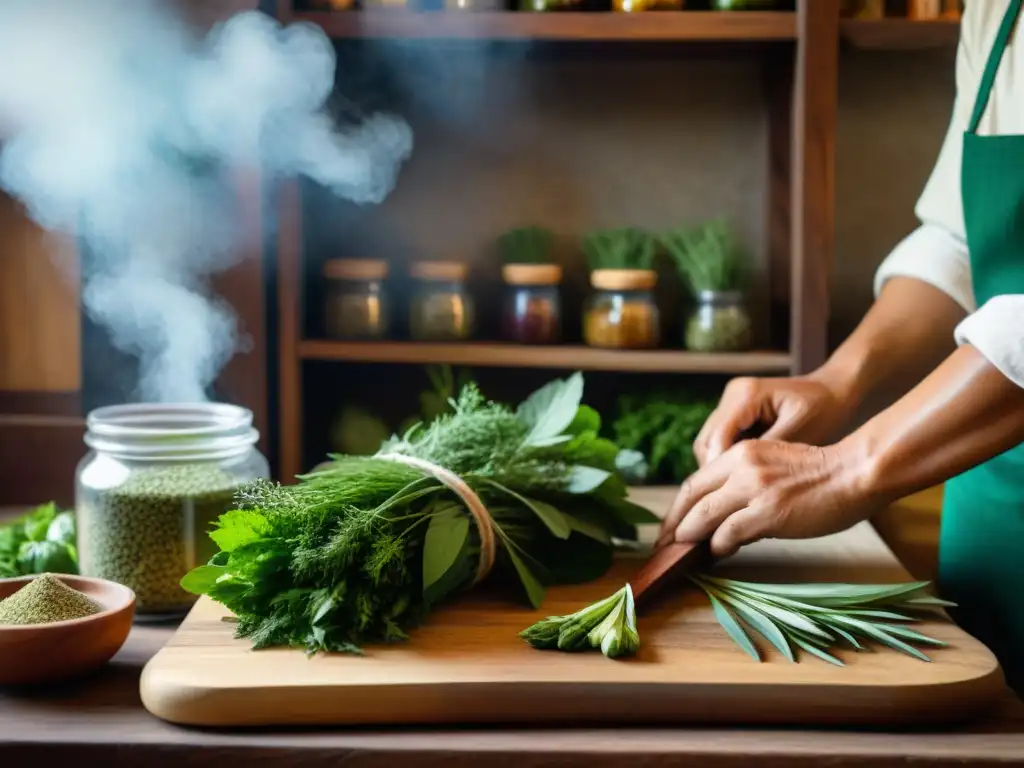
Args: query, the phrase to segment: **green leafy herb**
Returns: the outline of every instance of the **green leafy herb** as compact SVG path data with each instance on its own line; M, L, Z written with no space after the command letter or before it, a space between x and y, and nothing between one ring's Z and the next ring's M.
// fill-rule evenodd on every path
M0 578L8 578L47 572L73 574L78 573L75 520L71 511L61 511L55 503L51 502L36 508L27 514L0 528Z
M511 230L502 235L498 241L498 248L504 263L509 264L545 264L550 262L550 252L553 241L553 233L548 229L537 226L530 226Z
M728 223L720 218L696 228L683 228L663 234L659 239L675 263L679 275L694 294L704 291L720 292L741 290L747 278L749 258L736 239Z
M629 269L648 270L653 268L656 249L656 241L652 235L641 229L631 227L594 232L584 238L583 247L591 270L606 269Z
M844 667L843 662L829 651L844 644L854 651L863 651L873 641L923 661L931 661L916 645L943 647L945 643L904 626L926 612L955 605L928 594L929 582L880 585L861 585L826 583L786 585L745 582L699 574L689 579L707 595L718 623L740 648L758 662L763 658L751 635L759 635L791 662L797 662L796 650L803 651L831 664ZM622 655L624 647L634 654L640 645L632 596L628 586L622 590L569 616L548 617L519 634L537 649L579 650L587 646L581 639L587 631L594 648L614 629L614 640L607 640L614 652L605 655Z
M207 564L182 580L183 588L221 602L237 616L236 632L257 647L288 645L315 651L357 651L362 644L403 639L434 605L473 583L481 554L480 530L457 495L431 475L387 457L396 455L441 466L467 482L490 512L498 547L494 572L518 580L525 600L540 606L547 585L595 579L611 566L611 539L636 539L636 523L657 521L651 513L626 501L627 487L616 472L618 447L597 435L601 419L582 404L583 377L575 375L542 388L516 409L486 400L474 384L467 384L451 402L451 410L386 441L375 456L335 456L290 487L257 480L238 491L237 509L222 515L211 537L222 550Z
M569 651L578 651L599 648L606 657L613 658L635 654L639 648L639 636L637 630L635 608L631 586L628 584L611 596L573 614L562 616L551 616L522 631L519 636L536 648Z
M629 394L619 398L618 414L611 427L615 443L623 449L622 460L627 460L634 451L646 458L646 469L641 465L635 468L628 466L620 467L620 472L636 483L643 479L655 482L681 483L698 468L693 452L693 444L703 425L715 407L714 401L693 397L683 393L669 393L658 392L648 395Z

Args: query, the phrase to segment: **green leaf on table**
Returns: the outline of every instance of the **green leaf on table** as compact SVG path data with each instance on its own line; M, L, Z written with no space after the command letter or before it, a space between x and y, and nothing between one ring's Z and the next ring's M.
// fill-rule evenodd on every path
M204 565L192 569L180 580L180 587L191 594L200 595L208 594L219 577L229 572L224 566Z
M843 662L825 651L795 634L789 635L793 643L803 650L831 664L841 667L845 666Z
M733 596L715 590L714 594L724 603L737 613L744 622L760 634L787 659L791 662L795 662L795 657L786 636L769 617L758 611L751 608L742 601L737 599Z
M517 408L517 416L531 429L524 441L526 445L534 445L538 443L563 434L575 419L583 394L583 376L579 373L575 373L567 379L552 381L534 393Z
M424 540L422 575L422 588L425 593L446 574L455 562L469 534L469 520L465 512L459 507L451 507L431 517Z
M510 546L506 549L517 572L530 602L533 607L538 608L542 605L545 594L545 588L530 569L520 554L516 552L515 546Z

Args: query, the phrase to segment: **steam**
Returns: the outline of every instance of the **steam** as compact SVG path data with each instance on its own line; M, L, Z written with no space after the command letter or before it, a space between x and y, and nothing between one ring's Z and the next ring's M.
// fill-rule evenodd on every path
M273 19L256 12L239 14L200 40L158 0L0 0L0 186L19 199L41 227L82 237L93 255L91 269L84 274L83 301L90 316L108 327L114 344L140 360L139 394L145 401L205 401L207 388L240 346L234 313L208 292L207 277L233 265L238 257L232 198L226 171L258 167L265 175L306 176L357 203L377 203L390 192L400 167L413 148L408 124L383 114L369 117L358 126L338 130L324 108L335 81L334 47L319 29L303 25L281 28Z

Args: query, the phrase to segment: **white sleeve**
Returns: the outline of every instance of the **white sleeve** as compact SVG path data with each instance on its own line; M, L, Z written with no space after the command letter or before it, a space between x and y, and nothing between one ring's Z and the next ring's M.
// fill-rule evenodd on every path
M897 276L913 277L930 284L949 295L970 314L954 329L957 344L971 344L1007 378L1024 388L1024 295L1003 295L992 298L978 310L973 292L960 191L960 175L962 160L962 134L968 125L979 82L978 53L987 51L1005 9L978 0L966 3L957 58L957 97L950 125L939 158L915 209L922 225L899 244L879 267L875 277L876 297L888 279Z
M993 365L1004 375L1019 386L1024 387L1024 295L1008 294L993 297L979 309L962 321L955 330L957 344L971 344Z
M902 241L881 264L875 275L874 287L876 298L888 279L897 276L915 278L932 285L950 296L969 313L976 308L972 287L961 197L960 179L963 133L968 127L978 81L974 51L979 23L977 2L966 3L961 26L961 36L956 58L956 76L957 94L947 132L937 161L914 210L922 225Z

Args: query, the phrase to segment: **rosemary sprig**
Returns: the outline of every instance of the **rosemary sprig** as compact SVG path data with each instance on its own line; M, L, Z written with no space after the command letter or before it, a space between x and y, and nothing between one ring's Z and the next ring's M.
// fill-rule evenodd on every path
M923 661L932 660L912 644L941 647L947 644L903 626L925 612L956 605L928 594L929 582L912 582L903 584L863 585L832 583L791 584L760 584L698 574L689 579L708 596L717 620L733 641L757 662L763 658L750 634L757 633L791 662L796 662L800 650L839 667L845 664L829 651L842 644L857 651L866 650L865 643L876 642ZM600 647L607 657L635 654L640 644L632 592L628 584L613 595L568 616L550 617L522 631L519 635L536 648L570 650Z

